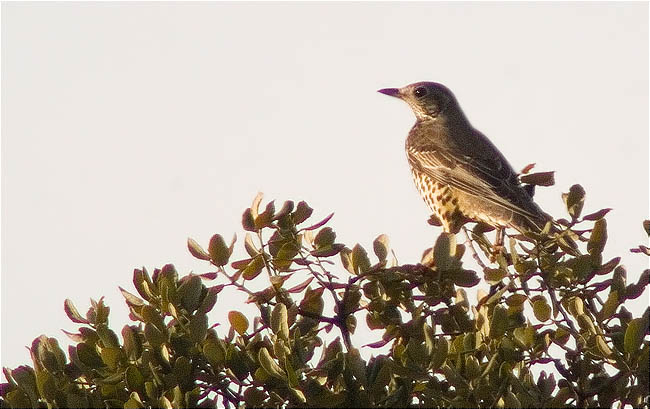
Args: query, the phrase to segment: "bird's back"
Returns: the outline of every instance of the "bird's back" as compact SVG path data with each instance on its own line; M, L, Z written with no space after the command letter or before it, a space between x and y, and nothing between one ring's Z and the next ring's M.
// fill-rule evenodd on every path
M459 213L469 219L482 221L488 224L513 227L520 231L527 230L539 231L550 218L534 202L526 190L520 185L516 172L497 148L481 133L473 128L467 123L445 123L441 121L418 121L410 131L406 141L407 157L417 184L424 185L427 178L437 185L450 188L451 196L457 203ZM425 199L431 208L430 200ZM451 210L445 207L446 213Z

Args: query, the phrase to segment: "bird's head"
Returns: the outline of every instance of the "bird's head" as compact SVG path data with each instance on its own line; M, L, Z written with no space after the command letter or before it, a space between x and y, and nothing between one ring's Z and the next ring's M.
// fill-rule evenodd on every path
M427 120L438 119L439 117L453 115L460 112L454 95L448 88L441 84L433 82L417 82L401 88L389 88L377 90L378 92L401 99L409 105L419 120Z

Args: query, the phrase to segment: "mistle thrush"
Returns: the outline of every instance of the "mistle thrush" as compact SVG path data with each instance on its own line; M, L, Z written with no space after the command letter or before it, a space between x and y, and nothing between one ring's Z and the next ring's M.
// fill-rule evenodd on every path
M419 82L400 88L380 89L381 93L402 99L411 107L417 119L406 140L406 153L416 187L432 212L432 219L439 222L446 232L457 233L464 223L469 221L480 222L499 228L511 227L521 232L530 231L539 232L551 218L534 203L530 194L520 183L516 172L497 148L480 132L473 127L465 116L452 92L442 84L431 82Z

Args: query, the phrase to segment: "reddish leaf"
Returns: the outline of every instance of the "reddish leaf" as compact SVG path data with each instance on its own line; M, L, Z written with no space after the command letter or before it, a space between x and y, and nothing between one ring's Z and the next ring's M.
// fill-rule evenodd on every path
M650 256L650 248L643 245L641 245L637 248L630 249L631 252L636 253L641 253Z
M583 220L588 220L592 221L603 218L606 214L612 210L612 208L605 208L593 213L587 215L583 217Z
M191 254L196 258L203 260L209 260L210 258L209 254L194 240L192 238L188 238L187 243L188 249Z
M85 339L81 333L73 333L62 329L62 333L63 332L72 340L78 343L80 342L84 342L86 340Z
M389 342L391 341L382 340L372 343L364 345L362 346L365 347L376 348L380 348L384 346Z
M246 267L251 261L253 259L249 258L247 259L246 259L235 261L231 263L231 267L234 269L242 269Z
M612 271L619 263L621 259L620 257L615 257L606 263L602 265L598 271L595 274L602 275L606 274Z
M311 226L301 229L302 230L313 230L318 228L324 225L325 224L333 217L334 213L329 214L326 218L315 224Z
M293 220L296 225L301 223L308 219L312 215L313 209L306 204L308 203L302 201L297 204L296 209L292 216Z
M292 212L294 208L294 204L293 201L285 201L281 209L277 212L273 218L273 220L277 220L287 215Z
M82 317L74 305L71 300L67 299L64 302L64 310L70 319L72 321L76 323L88 324L89 322L88 320Z
M140 306L144 305L144 301L138 297L120 287L118 287L125 299L127 304L130 306Z
M212 280L216 278L218 273L216 272L208 272L210 273L205 273L198 275L202 278L208 280Z
M520 173L522 174L526 174L535 167L536 164L534 163L530 163L523 168Z
M339 253L346 245L339 243L334 243L334 244L321 248L317 250L310 251L310 254L315 257L330 257L335 255Z
M612 281L613 280L609 279L607 280L590 285L590 287L594 289L597 292L599 292L610 288L611 286Z
M225 286L224 284L219 284L221 285L218 285L208 288L208 292L217 294L220 293Z
M314 277L312 276L300 284L297 285L287 290L287 292L292 293L299 293L301 292L313 281Z
M281 287L284 283L287 280L293 275L291 274L287 274L283 275L278 275L270 277L270 283L277 287Z

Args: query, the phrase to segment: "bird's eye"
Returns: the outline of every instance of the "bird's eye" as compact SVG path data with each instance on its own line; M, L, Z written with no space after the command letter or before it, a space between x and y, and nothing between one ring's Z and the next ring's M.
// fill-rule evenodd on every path
M425 96L427 93L427 89L424 87L417 87L414 92L415 96L420 98L421 97Z

